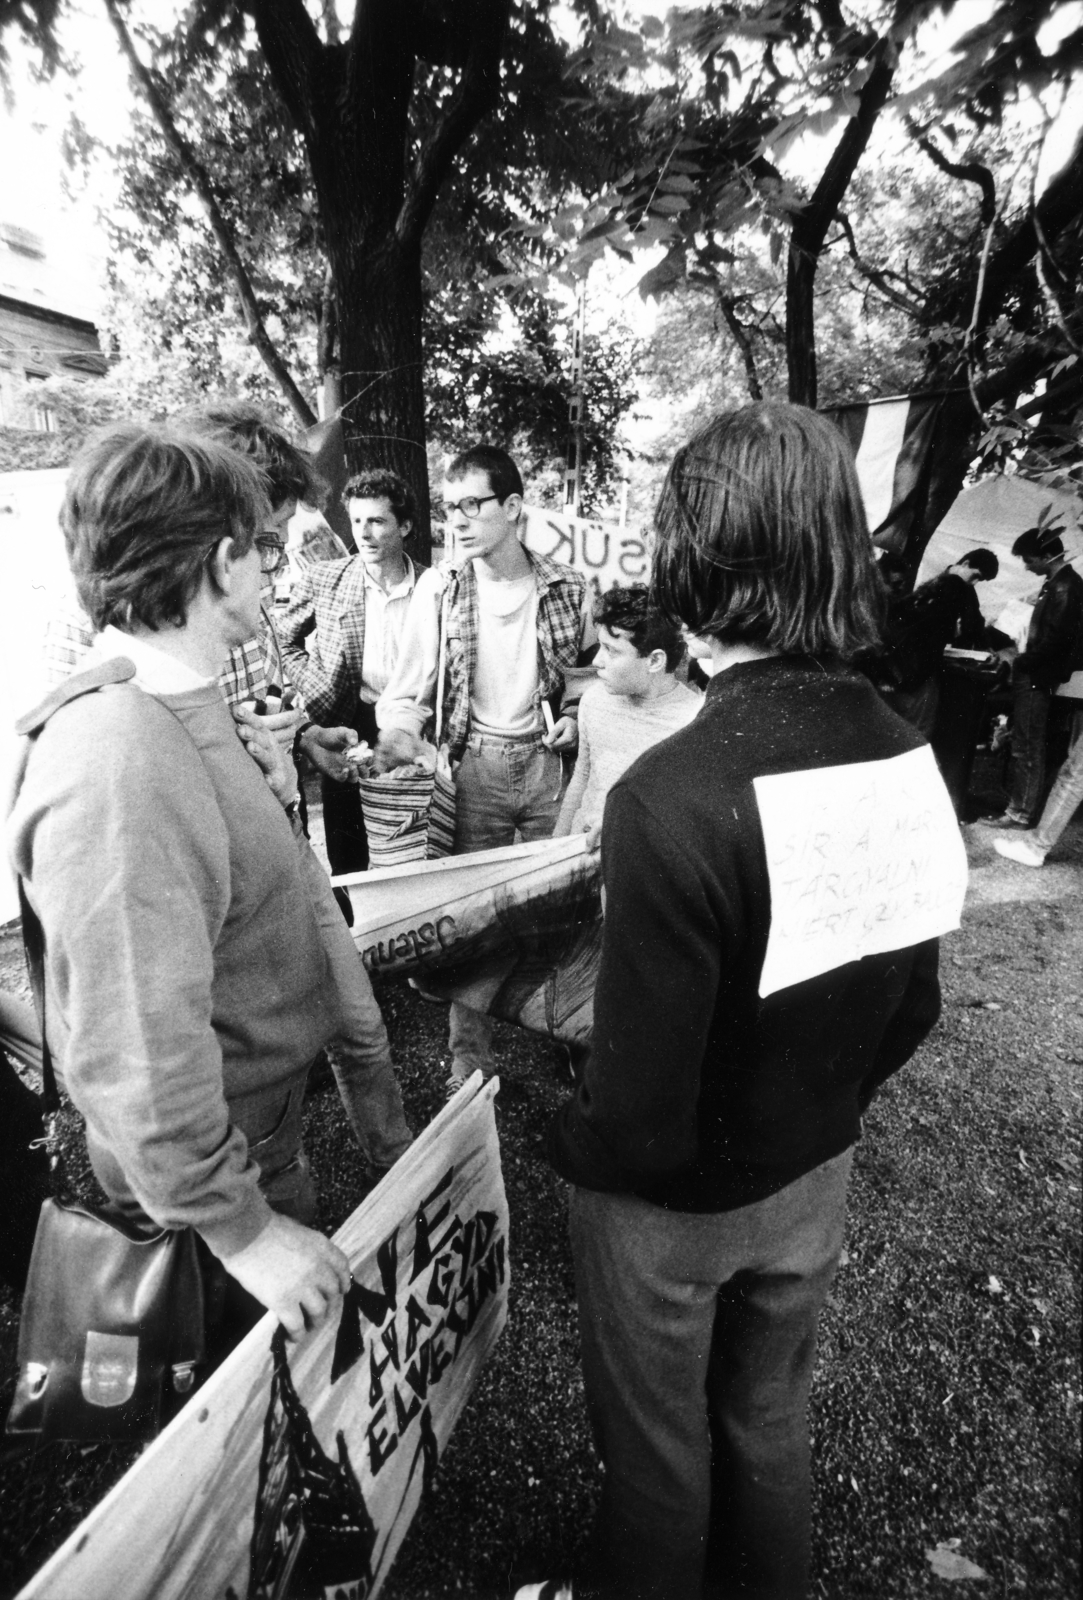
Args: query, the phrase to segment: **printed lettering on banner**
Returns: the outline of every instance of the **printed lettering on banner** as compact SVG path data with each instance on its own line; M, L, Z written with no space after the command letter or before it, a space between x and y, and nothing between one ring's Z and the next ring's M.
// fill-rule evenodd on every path
M616 585L623 586L650 581L650 556L646 541L636 529L581 519L557 512L525 506L523 544L531 551L572 567L586 575L597 596Z
M756 778L754 785L765 845L771 892L771 926L759 991L763 997L864 957L906 947L958 928L967 882L966 854L952 807L929 746L890 759Z
M475 1074L339 1230L335 1240L349 1257L353 1282L338 1317L292 1346L270 1316L260 1323L23 1591L20 1600L60 1600L109 1594L110 1600L333 1600L376 1600L419 1504L429 1493L449 1436L506 1318L509 1276L507 1211L492 1104L498 1085Z

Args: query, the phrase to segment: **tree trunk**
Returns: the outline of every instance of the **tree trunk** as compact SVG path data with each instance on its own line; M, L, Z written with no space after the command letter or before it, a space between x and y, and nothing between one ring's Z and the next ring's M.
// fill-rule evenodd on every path
M788 253L786 311L786 331L790 401L815 408L817 401L817 379L815 349L814 286L819 260L827 235L890 90L894 70L884 42L876 47L876 62L861 91L857 114L849 118L813 195L794 221Z
M410 552L427 564L431 551L430 510L425 431L421 328L422 299L420 249L385 242L380 249L366 250L363 243L351 245L331 258L338 299L338 349L348 465L351 471L380 466L396 471L411 485L417 499L418 517Z

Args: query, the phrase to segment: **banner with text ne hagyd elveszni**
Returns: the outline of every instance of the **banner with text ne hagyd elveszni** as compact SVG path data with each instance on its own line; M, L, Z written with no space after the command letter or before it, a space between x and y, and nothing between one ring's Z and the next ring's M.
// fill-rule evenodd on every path
M507 1214L493 1109L496 1086L475 1074L334 1236L350 1260L354 1283L339 1319L291 1347L269 1315L254 1330L22 1592L20 1600L316 1600L371 1600L378 1594L480 1369L505 1324L508 1291Z
M353 914L352 935L369 973L410 975L423 993L444 1000L461 1000L476 1009L571 1043L589 1038L593 1020L593 993L600 953L601 927L599 856L588 851L582 834L333 878L333 884L349 889Z

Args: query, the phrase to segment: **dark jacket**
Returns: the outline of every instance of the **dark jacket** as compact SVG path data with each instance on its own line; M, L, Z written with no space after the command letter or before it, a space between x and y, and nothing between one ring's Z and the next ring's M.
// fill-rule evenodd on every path
M1083 578L1069 565L1064 565L1045 580L1032 616L1028 634L1026 651L1016 658L1015 673L1027 676L1035 687L1052 689L1067 679L1076 668L1083 666Z
M887 760L922 748L925 742L887 708L867 681L843 668L828 669L808 660L779 658L736 665L712 678L703 710L689 726L644 754L610 791L603 821L603 873L607 900L591 1059L576 1097L561 1111L550 1132L549 1155L560 1175L587 1188L629 1193L680 1211L723 1211L761 1200L849 1147L859 1136L861 1113L880 1083L905 1063L940 1014L936 939L846 963L761 998L759 992L772 915L771 886L754 779ZM960 848L950 807L930 758L908 816L935 815L951 850ZM860 850L850 814L837 825L838 838ZM856 797L867 783L865 766L853 779Z

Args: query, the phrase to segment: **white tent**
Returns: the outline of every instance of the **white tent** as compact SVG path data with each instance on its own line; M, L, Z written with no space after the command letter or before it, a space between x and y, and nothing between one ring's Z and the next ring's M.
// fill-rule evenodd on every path
M1025 528L1035 525L1043 508L1050 504L1065 523L1064 540L1066 551L1076 567L1083 571L1083 537L1078 526L1079 504L1070 494L1044 488L1020 477L1003 475L983 479L961 492L936 530L926 550L918 574L919 583L935 576L970 550L984 546L997 554L1001 568L996 580L979 584L976 591L984 616L993 623L1010 600L1023 601L1035 594L1041 583L1011 553L1012 543Z

